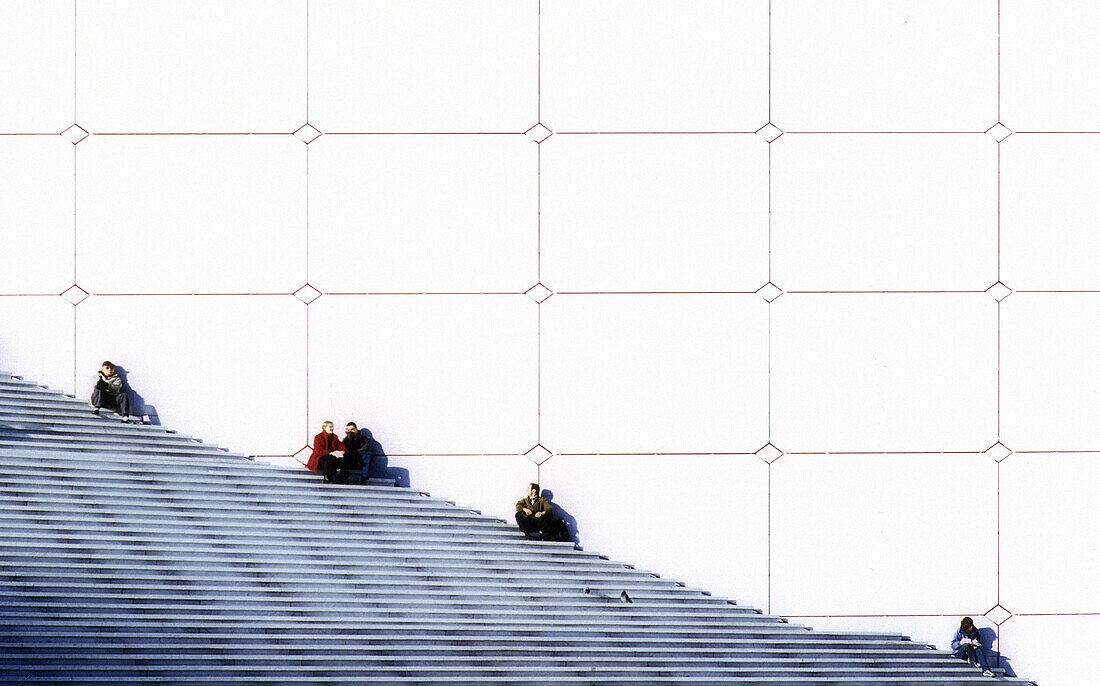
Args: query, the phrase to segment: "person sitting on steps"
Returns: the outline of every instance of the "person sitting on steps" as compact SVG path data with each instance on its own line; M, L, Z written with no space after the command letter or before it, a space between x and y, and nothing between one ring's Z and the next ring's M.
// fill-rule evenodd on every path
M334 433L334 423L326 420L322 425L322 431L315 436L313 443L313 450L306 464L307 469L315 472L320 470L324 475L326 482L335 483L346 482L347 478L345 456L345 446Z
M956 632L951 643L951 647L956 658L965 659L971 664L983 670L983 676L991 677L995 675L987 662L984 651L979 639L979 633L970 617L965 617L961 620L960 627Z
M130 405L128 393L123 389L123 381L112 362L104 360L98 372L96 383L91 395L91 403L94 408L92 413L99 416L101 408L106 408L114 411L122 417L122 422L130 423L129 413Z
M346 468L352 474L358 469L362 475L361 483L366 483L369 476L372 456L374 451L374 442L368 431L360 431L355 422L348 422L345 429L346 433L344 440Z
M518 526L528 539L565 541L569 539L563 522L554 518L554 505L547 499L541 496L541 490L538 483L530 483L528 496L519 500L516 504L516 511L515 518Z

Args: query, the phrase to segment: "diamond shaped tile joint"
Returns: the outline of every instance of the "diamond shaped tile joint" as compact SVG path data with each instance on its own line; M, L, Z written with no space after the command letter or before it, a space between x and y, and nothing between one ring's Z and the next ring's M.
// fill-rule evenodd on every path
M537 283L525 292L526 295L536 302L541 304L543 302L555 293L541 283Z
M996 442L982 453L997 462L1001 462L1012 454L1014 452L1000 442Z
M779 297L784 294L784 291L771 282L769 282L754 292L769 303L774 301Z
M308 305L314 301L322 295L320 291L307 283L293 293L294 296L304 303Z
M769 442L755 452L755 455L767 463L770 464L780 458L784 453L770 442Z
M74 145L78 144L90 135L87 131L77 124L75 123L59 134Z
M538 144L540 144L552 135L553 135L553 132L541 123L536 123L536 124L523 133Z
M763 138L769 145L785 133L773 124L769 122L754 132Z
M1003 623L1014 615L1000 604L997 604L983 615L998 625Z
M1014 291L1001 282L999 280L984 291L999 302L1003 300L1013 293Z
M1006 139L1008 137L1013 134L1013 131L999 122L998 122L984 132L999 143Z
M308 123L306 123L291 134L307 145L317 139L322 133Z
M89 296L89 293L77 285L75 284L59 295L74 306L78 305Z
M308 459L309 456L312 452L312 447L306 446L293 453L292 457L304 464Z
M540 444L537 444L523 455L536 464L540 465L552 456L552 452Z

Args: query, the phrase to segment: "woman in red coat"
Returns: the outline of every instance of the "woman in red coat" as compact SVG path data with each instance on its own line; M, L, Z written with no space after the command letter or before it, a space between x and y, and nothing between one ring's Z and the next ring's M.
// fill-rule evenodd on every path
M307 469L315 472L319 470L324 473L326 481L332 482L336 481L343 466L344 445L334 432L334 423L326 420L322 425L322 431L314 437L313 450L306 464Z

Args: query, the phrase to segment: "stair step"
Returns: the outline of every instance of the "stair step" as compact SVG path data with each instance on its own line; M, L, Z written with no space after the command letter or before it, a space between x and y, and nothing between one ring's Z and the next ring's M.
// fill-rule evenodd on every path
M974 686L989 683L967 664L897 633L819 632L565 543L526 540L513 523L381 479L355 486L324 484L317 474L254 460L160 426L124 423L107 412L94 416L87 402L0 372L0 684L64 683L371 684L491 684L495 683L660 684Z

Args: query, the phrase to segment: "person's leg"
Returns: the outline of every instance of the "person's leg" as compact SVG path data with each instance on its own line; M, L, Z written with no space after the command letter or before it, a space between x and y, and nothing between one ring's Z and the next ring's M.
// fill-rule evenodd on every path
M94 407L98 409L102 407L105 393L104 392L107 387L106 383L102 379L98 379L93 389L91 396L91 402Z
M544 538L551 538L551 535L554 531L554 518L550 515L545 515L536 519L539 532L543 535Z
M526 515L523 511L516 512L515 517L517 524L522 532L530 538L538 530L538 521L532 516Z
M95 408L97 415L99 410L105 408L114 410L116 406L115 397L99 386L104 382L99 381L94 389L91 396L91 403Z
M346 453L342 459L341 472L338 477L340 483L353 484L359 484L361 480L362 463L361 458L350 453Z
M340 478L342 474L344 466L344 459L330 454L329 453L325 468L325 480L334 483L341 483Z
M335 467L333 463L335 457L330 454L326 454L319 457L317 471L323 475L326 482L330 482L335 474Z
M118 414L122 415L121 404L123 401L122 396L113 394L107 391L103 391L100 395L100 408L108 409Z
M334 483L347 484L349 480L349 463L346 457L340 457L333 460L336 464L336 473L333 479Z
M119 414L124 418L128 418L130 413L130 399L128 393L122 390L117 396L117 406Z
M973 657L973 650L971 646L967 645L961 645L953 651L954 657L971 662Z
M557 520L550 516L545 516L540 519L540 530L545 540L557 540Z
M983 646L973 646L972 648L976 662L978 667L984 671L989 671L989 664L986 658Z

